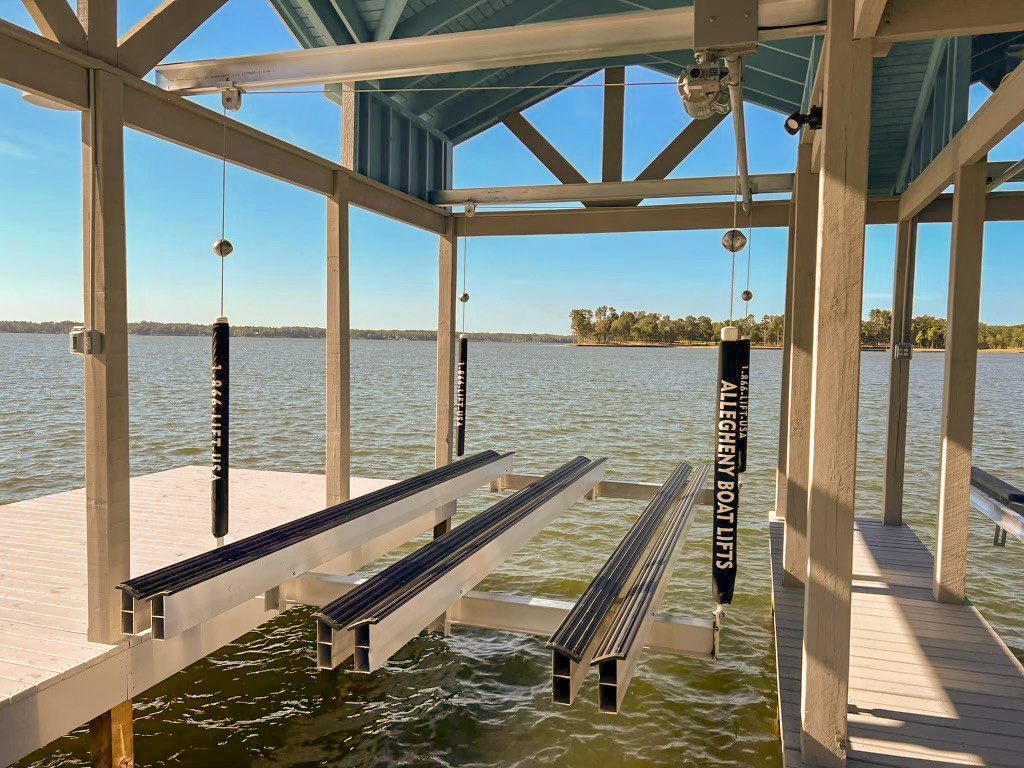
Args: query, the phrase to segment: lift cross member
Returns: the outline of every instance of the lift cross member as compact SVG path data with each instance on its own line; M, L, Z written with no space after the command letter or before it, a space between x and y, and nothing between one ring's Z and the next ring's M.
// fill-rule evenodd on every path
M976 467L972 467L970 497L972 506L995 523L995 530L993 542L994 546L1005 546L1007 533L1024 542L1024 492L1012 485Z
M638 567L656 540L656 534L666 519L683 501L684 494L691 489L690 478L694 470L683 462L675 470L644 510L594 578L572 610L551 637L552 655L552 690L555 703L572 704L587 674L598 641L608 626L621 596L636 578ZM691 492L686 498L692 501L697 497Z
M379 573L317 614L317 660L319 668L333 668L354 654L354 670L362 672L373 671L438 616L444 614L456 601L593 487L603 478L605 459L594 461L579 456L520 492L509 497Z
M485 451L276 527L135 578L117 586L122 590L122 631L131 634L143 631L151 612L153 638L162 641L201 623L353 550L494 480L511 469L512 455Z

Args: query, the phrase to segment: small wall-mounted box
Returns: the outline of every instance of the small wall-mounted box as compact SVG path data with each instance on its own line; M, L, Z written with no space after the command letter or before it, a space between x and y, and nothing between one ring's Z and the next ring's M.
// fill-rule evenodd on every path
M910 343L898 343L894 345L893 354L894 359L911 359L914 345Z
M86 329L84 326L78 326L71 329L69 334L70 338L70 350L72 354L81 356L97 354L101 351L102 345L102 335L99 331Z

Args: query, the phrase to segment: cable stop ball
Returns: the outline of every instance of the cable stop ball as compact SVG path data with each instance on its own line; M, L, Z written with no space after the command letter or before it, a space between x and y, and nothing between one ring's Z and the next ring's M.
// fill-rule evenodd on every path
M739 229L731 229L724 234L722 240L722 244L726 251L734 254L742 250L747 245L747 238Z
M458 300L463 303L465 303L469 301L469 295L467 292L463 292L458 296Z
M753 298L753 293L749 290L744 290L741 294L741 299L745 302L750 302Z
M233 252L233 245L226 239L220 239L213 244L213 249L214 253L222 258L225 258Z

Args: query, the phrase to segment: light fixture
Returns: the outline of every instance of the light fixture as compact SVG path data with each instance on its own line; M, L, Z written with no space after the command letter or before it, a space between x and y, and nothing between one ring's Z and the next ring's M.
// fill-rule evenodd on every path
M787 117L784 123L784 128L789 135L796 135L800 130L802 126L806 124L809 130L817 130L821 128L822 120L822 109L818 106L811 106L808 113L804 114L797 111Z

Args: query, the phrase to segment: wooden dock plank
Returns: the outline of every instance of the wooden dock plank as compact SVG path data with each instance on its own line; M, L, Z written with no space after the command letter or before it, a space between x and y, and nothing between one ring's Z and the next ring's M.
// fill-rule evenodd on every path
M852 609L848 768L939 768L943 766L1024 766L1024 668L973 605L938 604L931 599L932 556L909 527L886 527L875 521L857 520L854 541L854 578ZM770 524L775 636L783 762L786 768L803 768L800 752L800 703L803 590L782 586L781 558L785 522L773 519Z
M87 611L84 489L3 505L0 517L0 708L9 703L123 651L123 647L89 643L86 638ZM132 575L139 575L212 548L209 505L209 468L184 467L134 478L131 482ZM228 542L324 508L325 476L232 468L231 527ZM353 497L385 486L392 481L352 477Z

